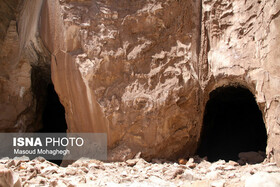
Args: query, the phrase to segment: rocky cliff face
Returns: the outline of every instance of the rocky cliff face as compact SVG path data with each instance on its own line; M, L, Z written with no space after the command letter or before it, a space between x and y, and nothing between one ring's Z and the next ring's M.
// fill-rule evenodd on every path
M42 12L41 35L44 42L53 55L52 60L52 80L66 110L68 128L69 132L78 131L108 132L109 148L115 148L111 156L116 159L115 155L125 157L142 150L146 157L153 156L172 157L174 153L180 151L187 142L188 154L193 153L198 139L200 110L198 103L199 85L197 72L199 41L200 10L199 3L172 1L139 1L135 2L127 1L120 3L116 1L86 1L82 2L46 1Z
M45 85L49 82L50 75L61 102L65 107L68 132L107 132L111 159L126 159L141 151L145 158L159 157L166 158L173 158L179 155L187 156L195 153L200 136L205 105L209 98L209 93L218 87L228 85L240 85L249 89L255 96L266 125L268 137L267 155L279 163L280 153L279 141L280 129L278 116L280 111L279 98L279 65L280 51L277 45L280 39L279 34L280 19L279 14L280 5L278 1L214 0L195 1L165 0L155 1L151 0L129 1L98 0L94 1L63 0L29 1L14 4L18 6L19 16L12 12L10 17L2 15L6 21L1 26L1 31L5 36L1 43L1 94L7 98L1 101L1 114L0 123L3 129L15 129L20 119L22 128L36 129L40 120L40 99L44 94ZM51 74L49 70L49 59L51 59ZM25 82L21 77L26 77Z

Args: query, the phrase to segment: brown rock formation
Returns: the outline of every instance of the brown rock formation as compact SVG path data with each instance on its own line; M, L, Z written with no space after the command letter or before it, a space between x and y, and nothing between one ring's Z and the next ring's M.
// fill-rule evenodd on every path
M268 136L266 155L280 163L280 152L279 141L280 137L279 114L280 110L279 99L279 64L280 51L277 45L280 41L279 32L279 1L260 1L256 2L243 0L234 1L228 0L219 1L215 0L193 1L168 0L152 1L148 0L130 1L97 0L93 1L57 0L39 1L32 0L19 3L18 16L11 10L10 16L0 15L5 18L0 28L5 37L0 44L1 88L1 108L0 123L2 129L36 129L40 123L40 115L42 108L45 85L49 83L49 56L44 46L51 52L51 77L61 102L65 108L68 132L107 132L111 159L128 159L140 150L145 158L159 157L166 158L174 158L179 155L188 156L195 153L202 128L204 109L212 91L219 87L227 85L238 85L248 88L253 94L262 113Z
M0 96L0 125L2 131L22 131L38 129L39 127L36 122L36 100L34 96L37 84L34 87L34 79L30 78L34 75L32 66L33 68L44 67L47 62L47 52L41 44L40 40L37 33L38 22L42 1L4 1L0 1L1 9L1 36L5 37L1 38L0 45ZM42 72L40 76L45 76Z
M135 3L126 2L118 3L113 1L103 2L63 2L47 1L42 12L41 35L47 47L53 55L52 62L52 78L57 92L66 110L68 128L70 132L79 131L108 132L109 148L117 147L116 153L132 149L128 152L142 151L146 157L152 156L171 157L177 152L181 150L187 142L187 155L195 152L195 144L198 140L199 126L200 121L198 99L199 88L198 77L196 70L198 62L199 28L199 3L169 1L171 2L159 1L155 3L149 3L142 1Z

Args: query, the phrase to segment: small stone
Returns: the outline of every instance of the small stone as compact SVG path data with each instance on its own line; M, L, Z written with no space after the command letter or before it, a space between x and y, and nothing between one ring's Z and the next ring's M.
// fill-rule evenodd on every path
M139 159L130 159L126 161L126 164L131 167L132 167L137 164L137 163Z
M65 175L75 175L77 173L75 168L67 168L65 173L67 174Z
M15 160L11 160L7 165L9 167L15 166L16 165Z
M20 165L19 169L26 169L26 167L22 165Z
M135 156L134 158L136 159L140 159L141 157L141 152L138 152Z
M229 165L234 166L238 166L240 165L236 162L231 160L228 162Z
M178 161L179 164L185 165L188 161L186 159L182 158L181 157Z
M223 169L226 171L236 170L236 167L230 165L228 166L227 166Z
M225 160L220 160L214 163L220 165L225 165L226 164Z
M194 163L194 158L190 158L188 161L188 163Z
M35 172L31 172L33 173L29 176L28 180L29 180L37 176L37 174L38 174L36 170L33 171Z
M188 163L186 164L187 166L188 167L190 168L193 169L198 165L195 163Z
M64 178L65 176L65 174L60 174L59 177Z

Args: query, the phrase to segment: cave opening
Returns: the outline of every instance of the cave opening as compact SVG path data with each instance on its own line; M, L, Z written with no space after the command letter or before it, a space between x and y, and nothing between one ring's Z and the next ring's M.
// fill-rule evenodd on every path
M50 133L66 133L67 128L67 124L65 118L65 110L63 106L60 102L59 98L56 92L55 91L54 86L51 82L47 87L46 92L45 106L44 107L42 117L42 122L43 126L39 131L39 132Z
M209 162L214 162L220 160L218 159L238 161L238 154L241 152L248 152L252 151L256 152L260 151L265 152L267 141L267 134L261 111L260 111L253 94L247 89L243 87L228 86L224 87L220 87L210 93L210 97L206 105L204 114L203 123L200 139L200 143L197 150L197 154L201 157L207 156Z
M60 102L59 98L56 92L52 83L48 83L46 90L44 106L42 114L42 128L37 132L46 133L66 133L67 129L67 124L65 118L65 110L63 106ZM63 158L62 154L57 160L48 160L58 165L62 163Z
M65 111L64 107L60 102L59 98L54 88L51 78L51 71L49 63L44 65L33 65L31 71L32 90L34 98L36 105L36 113L32 128L28 129L28 132L33 132L54 133L66 133L67 128L67 124L65 118Z
M34 97L36 105L36 113L34 121L32 128L28 129L28 132L51 133L66 133L67 129L67 124L65 118L65 111L63 106L60 102L59 98L54 88L51 78L51 73L49 65L41 66L37 66L33 65L31 70L32 90ZM58 165L62 163L63 158L62 156L56 159L60 160L48 160Z

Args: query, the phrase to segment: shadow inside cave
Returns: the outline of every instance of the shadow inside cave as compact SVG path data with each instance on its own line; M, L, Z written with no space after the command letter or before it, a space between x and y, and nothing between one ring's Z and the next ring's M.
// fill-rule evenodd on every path
M56 92L55 92L53 84L49 84L47 87L47 91L45 107L43 111L42 118L43 127L39 131L39 132L50 133L66 133L67 128L67 124L65 118L65 111L63 105L60 103L59 98Z
M197 150L197 154L201 157L207 156L209 162L213 162L222 159L227 161L231 160L236 161L238 160L238 153L243 152L255 151L256 152L261 151L265 152L267 141L267 134L261 111L259 109L253 94L248 89L241 87L228 86L218 88L210 93L210 98L206 105L204 114L203 125L200 140L200 144Z
M46 133L66 133L67 129L67 124L65 118L65 110L63 106L60 102L59 98L56 92L55 93L54 85L52 84L48 84L47 89L45 104L42 116L42 121L43 127L37 132ZM61 160L48 160L58 165L60 165L62 162L63 157L61 155Z

